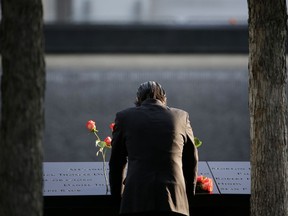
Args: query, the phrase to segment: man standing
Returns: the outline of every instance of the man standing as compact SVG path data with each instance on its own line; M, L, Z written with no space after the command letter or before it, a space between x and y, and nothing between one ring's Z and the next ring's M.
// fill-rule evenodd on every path
M141 84L137 92L136 107L129 108L117 113L113 132L111 157L109 163L109 174L111 194L115 202L120 205L120 215L152 216L182 215L189 215L189 205L195 193L196 182L198 167L198 152L194 142L193 132L191 127L188 113L182 110L166 106L166 95L164 90L159 83L152 81ZM125 168L128 160L128 164L127 173L126 175Z

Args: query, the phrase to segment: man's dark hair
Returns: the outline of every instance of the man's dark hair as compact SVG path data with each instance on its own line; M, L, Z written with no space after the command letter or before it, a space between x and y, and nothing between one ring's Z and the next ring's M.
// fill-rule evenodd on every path
M138 106L140 106L143 101L147 99L156 99L160 100L163 104L166 104L166 95L165 91L160 84L154 81L149 81L141 84L138 89L137 94L135 105Z

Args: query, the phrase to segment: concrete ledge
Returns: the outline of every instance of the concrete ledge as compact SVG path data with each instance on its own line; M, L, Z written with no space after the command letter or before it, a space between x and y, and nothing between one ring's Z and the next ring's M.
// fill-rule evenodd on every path
M77 215L91 215L95 214L99 216L108 216L117 215L118 207L114 204L111 195L105 195L105 189L103 175L103 168L101 162L85 162L51 163L44 163L44 171L43 175L44 181L44 213L45 216L56 215L60 214L72 216ZM221 215L248 216L250 207L250 191L248 183L250 178L250 163L247 161L237 162L233 161L217 162L211 162L199 161L199 167L198 174L213 178L214 186L213 194L205 193L196 193L195 197L190 205L191 209L191 215Z
M77 70L78 69L118 69L116 70L125 69L174 69L178 70L185 69L207 69L211 70L220 69L225 69L229 70L242 69L247 70L248 66L248 55L244 54L236 54L232 55L220 54L174 54L107 54L76 54L64 55L46 54L46 64L48 68L69 68Z

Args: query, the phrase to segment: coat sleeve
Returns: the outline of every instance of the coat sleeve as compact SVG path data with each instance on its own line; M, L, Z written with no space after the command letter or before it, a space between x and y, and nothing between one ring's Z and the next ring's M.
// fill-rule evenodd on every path
M114 201L116 205L120 206L122 190L124 185L123 185L126 163L127 165L127 152L125 144L125 139L123 135L123 127L122 123L118 114L116 114L115 123L112 134L112 147L111 154L109 162L109 180L111 193L113 200Z
M188 113L187 112L186 123L186 139L184 144L182 161L183 159L183 172L185 180L186 186L186 188L187 196L190 203L192 199L195 194L197 175L198 169L198 152L197 148L194 143L194 137L192 129L190 122Z

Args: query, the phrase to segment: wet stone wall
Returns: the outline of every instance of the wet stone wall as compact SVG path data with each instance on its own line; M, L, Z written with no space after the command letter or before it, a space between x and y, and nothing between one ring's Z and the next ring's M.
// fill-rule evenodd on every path
M109 69L78 69L52 68L48 67L47 72L46 96L45 101L46 123L44 141L45 162L94 161L101 161L101 157L96 157L95 137L85 129L86 121L91 119L96 122L100 137L103 139L107 136L112 136L108 125L114 121L115 112L134 105L137 88L143 81L154 80L162 84L167 93L168 105L186 110L189 114L194 134L202 140L203 144L199 149L199 159L203 161L249 161L249 122L248 99L248 74L246 69L227 70L185 69L176 70L158 69ZM110 151L106 157L109 159Z

